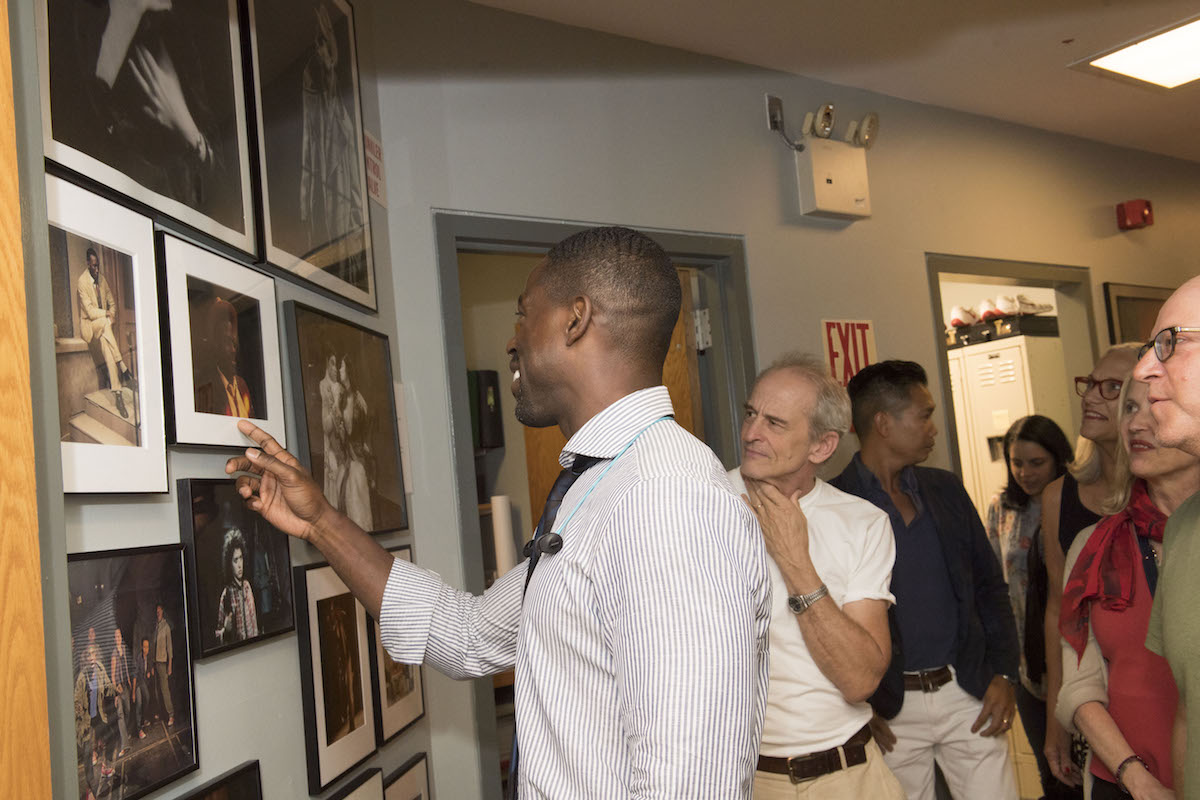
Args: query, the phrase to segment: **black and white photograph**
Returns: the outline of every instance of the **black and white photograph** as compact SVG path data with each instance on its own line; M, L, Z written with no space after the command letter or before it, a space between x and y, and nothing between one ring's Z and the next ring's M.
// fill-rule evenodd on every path
M199 659L260 641L294 629L292 576L287 536L267 523L261 516L246 509L232 479L179 479L177 485L180 508L180 531L185 550L194 620L193 639Z
M373 311L377 306L366 184L365 159L353 10L345 0L253 0L249 1L262 172L266 258L270 263Z
M198 768L189 632L189 610L184 588L182 545L68 555L68 578L74 686L75 735L80 796L136 799Z
M385 800L430 800L430 794L428 782L428 770L426 754L422 752L417 754L386 778L384 796Z
M372 768L365 771L354 778L330 796L327 800L382 800L384 796L383 774L380 768Z
M181 800L262 800L262 788L259 761L255 760L247 762L224 773L186 796Z
M130 0L42 0L39 33L44 144L48 158L247 253L257 254L241 38L236 0L193 0L183 3Z
M152 221L58 178L47 177L48 227L60 433L63 457L64 489L68 492L166 492L166 461Z
M418 721L424 714L424 703L421 666L401 663L392 659L383 645L378 624L369 617L372 675L372 694L376 710L376 729L378 745L382 745ZM406 545L388 549L397 558L412 562L412 547Z
M161 247L166 275L166 299L172 369L174 442L181 444L242 446L249 442L236 428L238 419L250 419L286 447L281 369L274 278L176 237L163 234Z
M407 528L408 522L389 344L386 336L290 300L284 304L285 323L288 329L289 369L296 404L296 454L305 462L330 503L370 534Z
M296 566L293 572L296 607L309 794L318 794L376 750L375 713L369 686L367 613L332 569L324 563Z

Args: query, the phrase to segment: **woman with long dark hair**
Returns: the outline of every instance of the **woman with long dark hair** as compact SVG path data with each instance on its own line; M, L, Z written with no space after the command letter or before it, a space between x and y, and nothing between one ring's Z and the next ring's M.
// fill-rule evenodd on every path
M987 512L986 528L989 539L1003 568L1021 644L1020 683L1017 687L1016 698L1021 720L1037 760L1042 785L1046 799L1063 797L1067 788L1056 779L1050 770L1043 751L1046 731L1045 655L1046 651L1042 618L1046 603L1047 582L1041 534L1041 497L1046 486L1065 473L1074 453L1064 431L1052 420L1042 415L1032 415L1016 420L1003 438L1008 479L1003 491L993 498Z

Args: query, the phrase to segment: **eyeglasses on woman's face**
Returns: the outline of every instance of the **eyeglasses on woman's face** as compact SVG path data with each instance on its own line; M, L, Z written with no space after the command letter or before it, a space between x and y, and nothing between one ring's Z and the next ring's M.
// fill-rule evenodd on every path
M1139 362L1152 347L1160 362L1165 362L1172 356L1177 344L1177 334L1181 332L1200 332L1200 328L1194 327L1174 326L1160 330L1151 341L1143 345L1138 353Z
M1076 393L1082 397L1094 388L1098 388L1101 397L1106 400L1116 400L1119 394L1124 381L1117 379L1107 379L1097 380L1090 376L1079 376L1074 379Z

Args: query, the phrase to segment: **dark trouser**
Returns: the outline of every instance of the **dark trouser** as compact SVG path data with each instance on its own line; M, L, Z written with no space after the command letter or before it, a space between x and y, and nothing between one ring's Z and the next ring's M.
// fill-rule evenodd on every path
M134 693L134 708L137 728L139 729L145 724L146 719L150 712L150 693L148 681L144 680L139 680Z
M114 697L114 702L120 738L120 747L122 751L128 748L130 736L128 727L130 707L129 685L125 684L122 688L123 690Z
M112 748L112 739L109 725L98 714L90 719L93 735L93 743L92 750L101 763L107 763L110 759Z
M1044 751L1047 726L1047 704L1033 695L1021 683L1016 688L1016 700L1021 720L1036 759L1045 800L1083 800L1082 788L1068 786L1055 778L1049 767Z

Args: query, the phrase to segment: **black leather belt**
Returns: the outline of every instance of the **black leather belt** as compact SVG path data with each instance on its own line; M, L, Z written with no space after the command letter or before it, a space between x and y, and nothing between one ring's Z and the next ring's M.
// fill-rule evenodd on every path
M843 769L842 756L845 760L845 767L852 767L866 762L866 745L871 739L870 725L865 725L843 745L827 750L800 756L789 757L759 756L757 767L759 771L788 775L793 783L800 783Z
M905 691L916 690L928 693L935 692L952 680L953 676L950 666L943 666L939 668L903 673Z

